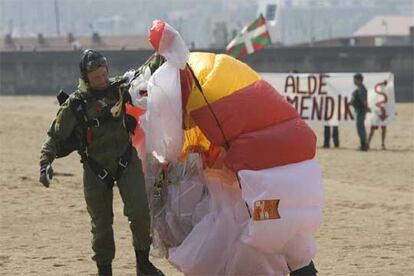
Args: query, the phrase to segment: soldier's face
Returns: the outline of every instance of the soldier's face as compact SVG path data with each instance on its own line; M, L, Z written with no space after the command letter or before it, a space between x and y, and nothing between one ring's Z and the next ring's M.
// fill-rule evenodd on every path
M105 66L101 66L94 70L87 73L88 83L89 81L89 87L94 90L104 90L109 84L109 80L107 67Z

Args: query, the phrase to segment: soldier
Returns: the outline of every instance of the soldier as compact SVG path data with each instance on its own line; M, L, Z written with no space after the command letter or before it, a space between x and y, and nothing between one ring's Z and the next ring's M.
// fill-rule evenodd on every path
M112 275L112 261L115 256L115 246L113 232L113 185L117 185L124 204L124 215L128 217L137 261L137 275L164 275L149 260L149 253L151 241L150 234L150 218L147 198L141 164L135 149L131 145L129 132L135 127L134 123L125 111L125 103L130 100L129 94L121 91L125 91L120 82L108 79L108 66L106 58L97 51L87 49L83 52L80 62L80 82L79 89L71 95L61 106L48 132L48 137L41 149L40 166L40 181L45 187L49 187L50 180L54 174L51 165L55 157L61 157L71 152L74 145L80 155L83 168L84 195L88 212L91 218L93 259L97 265L99 275ZM145 66L153 66L147 62L141 69Z

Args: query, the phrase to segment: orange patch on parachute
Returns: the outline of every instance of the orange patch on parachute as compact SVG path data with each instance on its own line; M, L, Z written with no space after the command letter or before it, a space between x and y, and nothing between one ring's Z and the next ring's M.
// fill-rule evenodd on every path
M278 211L279 202L280 201L276 199L274 200L262 200L256 201L254 202L253 219L256 221L275 219L279 219L280 215Z

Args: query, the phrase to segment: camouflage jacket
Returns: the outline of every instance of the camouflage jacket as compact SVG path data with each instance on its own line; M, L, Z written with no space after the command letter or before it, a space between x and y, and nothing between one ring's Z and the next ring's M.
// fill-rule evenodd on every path
M71 105L75 98L81 96L86 102L86 113L89 119L97 118L117 103L119 99L119 94L112 93L103 97L94 91L89 90L81 81L77 91L71 94L69 98L60 106L55 119L51 125L47 133L47 138L41 147L40 156L40 163L52 163L55 158L59 148L73 133L77 137L79 141L83 141L85 136L83 125L78 120L75 114L71 108ZM121 114L117 117L113 117L107 120L102 124L96 127L91 127L89 135L90 143L87 145L88 155L103 167L109 170L114 175L118 165L118 160L127 149L129 142L129 134L126 127L125 120L125 109L122 107ZM137 71L137 75L144 71L145 66L149 67L152 73L162 64L163 58L154 53ZM112 83L120 77L110 79ZM124 91L124 95L129 94ZM125 96L124 101L128 99Z

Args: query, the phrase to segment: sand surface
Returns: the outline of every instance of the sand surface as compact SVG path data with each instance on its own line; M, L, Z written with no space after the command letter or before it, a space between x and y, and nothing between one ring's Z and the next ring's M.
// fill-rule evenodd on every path
M381 151L379 132L373 137L372 150L366 153L356 151L358 141L356 130L352 127L340 129L341 149L318 149L316 157L322 168L327 202L324 211L324 223L317 236L318 250L315 262L321 275L409 275L414 269L414 104L397 104L398 118L388 127L387 144L388 150ZM40 145L44 139L48 127L57 110L57 104L53 97L0 97L0 196L0 267L1 275L96 275L95 263L90 260L92 252L90 245L90 224L83 197L79 157L75 154L54 163L56 177L48 190L38 183L39 166L38 162ZM122 214L122 204L119 193L114 193L115 233L117 252L113 265L114 275L134 275L135 261L127 219ZM152 259L167 275L183 275L163 259ZM322 144L322 128L315 128L318 138L318 145Z

